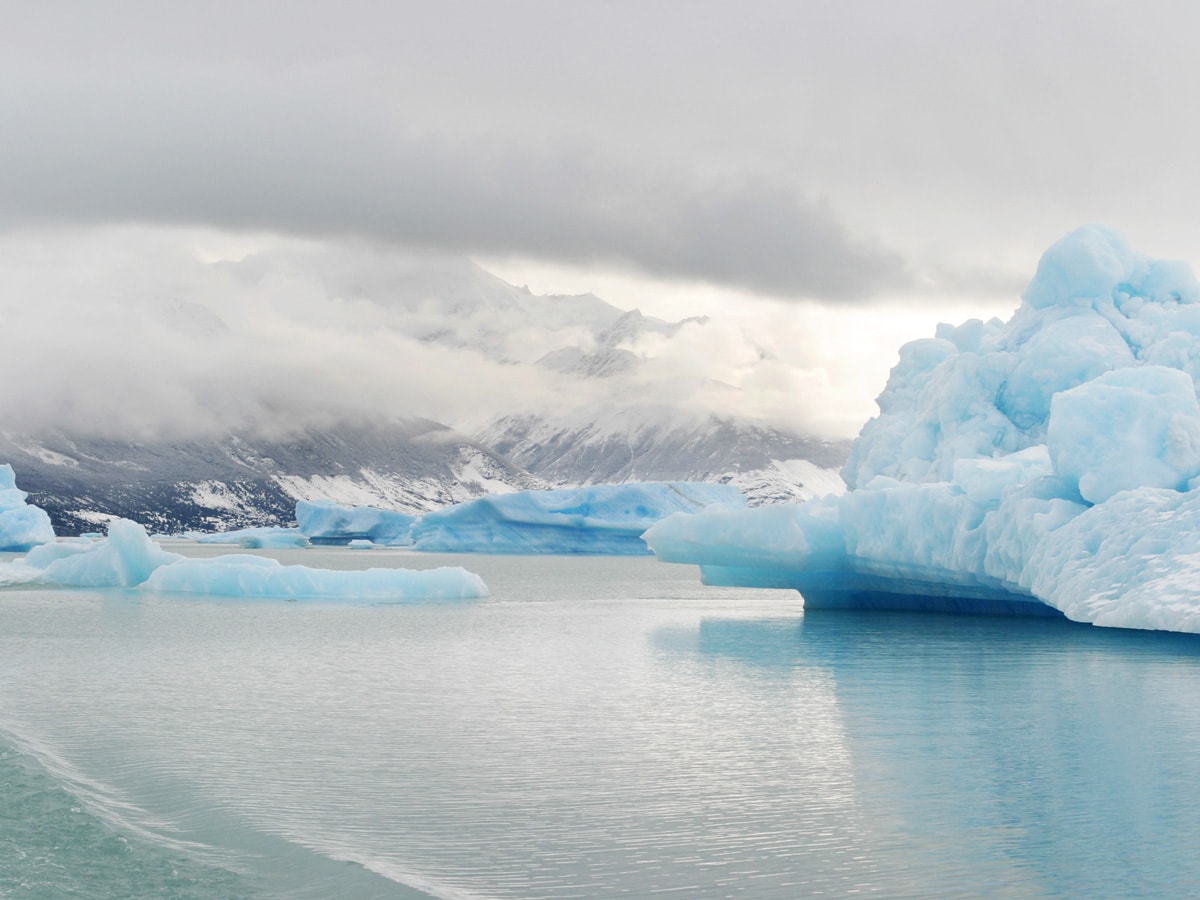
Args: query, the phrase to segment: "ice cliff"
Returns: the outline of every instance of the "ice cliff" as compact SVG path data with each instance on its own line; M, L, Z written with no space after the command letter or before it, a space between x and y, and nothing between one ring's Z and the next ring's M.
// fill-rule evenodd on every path
M1200 632L1200 411L1195 390L1200 371L1200 286L1188 265L1137 255L1118 231L1092 224L1067 235L1045 252L1012 320L938 326L936 337L906 344L878 402L880 414L865 425L842 472L851 492L802 504L673 516L650 528L644 538L661 560L699 564L708 583L789 587L801 590L807 606L947 609L964 611L1045 613L1106 626Z

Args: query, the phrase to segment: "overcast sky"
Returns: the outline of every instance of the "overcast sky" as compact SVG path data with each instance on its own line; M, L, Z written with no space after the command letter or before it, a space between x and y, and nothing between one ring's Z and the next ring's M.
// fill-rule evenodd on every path
M542 291L596 291L615 304L673 316L727 310L773 318L786 303L801 323L822 330L828 356L869 354L871 376L857 379L833 364L822 377L845 380L845 402L867 414L899 341L926 334L937 319L1008 313L1046 245L1077 224L1102 220L1127 232L1136 246L1154 255L1200 260L1200 171L1194 149L1200 81L1193 73L1200 6L1184 2L1127 3L1007 0L712 2L365 2L0 3L0 230L6 238L54 244L58 230L129 224L192 229L233 255L277 234L335 244L350 238L469 254L502 276ZM55 268L74 266L69 241L52 254ZM35 284L20 302L37 302Z

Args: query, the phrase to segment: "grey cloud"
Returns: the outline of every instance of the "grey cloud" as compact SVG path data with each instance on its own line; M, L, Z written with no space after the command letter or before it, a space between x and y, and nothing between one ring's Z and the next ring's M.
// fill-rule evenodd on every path
M0 360L0 380L10 388L0 395L0 421L6 431L61 427L86 433L131 438L191 435L421 416L470 427L489 411L519 402L536 411L553 393L540 372L494 360L469 349L424 342L406 333L409 316L391 316L383 306L354 298L350 274L374 267L404 289L406 265L436 285L458 286L449 276L456 269L430 267L423 256L410 260L329 241L319 254L299 242L300 250L266 252L257 271L243 271L239 265L203 263L192 249L205 235L167 229L101 229L28 231L0 236L0 316L14 339ZM441 327L451 332L460 322L442 312ZM419 281L400 300L426 296ZM383 278L378 286L385 301L390 280ZM488 321L489 309L482 298L480 315Z
M934 304L939 300L969 298L989 299L998 298L1016 302L1032 276L1032 271L1021 271L986 265L961 263L951 267L933 261L922 267L924 277L919 285L920 293Z
M802 366L803 310L765 301L788 325L762 328L776 352L764 356L733 319L627 333L644 365L612 379L581 379L534 363L559 349L595 350L602 330L613 325L621 312L595 298L544 298L507 284L466 261L353 240L312 242L269 237L249 256L205 262L196 251L213 233L184 229L112 227L32 230L0 234L0 319L14 338L0 357L0 421L4 430L35 433L48 427L94 435L137 439L262 430L281 435L304 426L427 417L472 433L502 413L584 417L666 408L682 420L702 419L736 401L737 414L782 424L828 428L826 409L844 410L845 404L815 402Z
M1134 7L1111 0L846 2L659 0L635 5L536 0L379 3L375 0L220 0L192 6L123 0L102 4L61 1L9 5L0 34L0 199L7 222L137 220L276 229L309 234L358 233L483 254L596 263L780 294L847 300L946 280L920 259L966 269L971 260L1030 266L1045 243L1083 221L1106 220L1184 254L1195 240L1200 181L1192 156L1195 126L1186 114L1200 99L1189 61L1200 8L1177 0L1149 0Z
M23 74L0 87L0 114L12 127L0 150L0 224L127 221L260 229L312 235L365 235L460 252L519 255L553 261L615 265L664 277L705 281L779 295L851 301L907 282L898 257L852 235L826 203L809 201L795 185L779 177L700 176L681 166L673 172L654 162L612 158L587 145L529 146L511 138L497 143L413 132L353 98L356 80L318 79L306 84L267 79L244 83L230 73L151 81L129 75L88 78Z

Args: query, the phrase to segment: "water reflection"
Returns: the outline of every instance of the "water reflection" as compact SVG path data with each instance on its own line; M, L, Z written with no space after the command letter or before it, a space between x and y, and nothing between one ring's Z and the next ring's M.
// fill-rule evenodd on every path
M830 661L850 653L855 658L866 652L877 655L908 657L915 646L926 652L943 650L957 657L959 650L985 642L988 654L1010 654L1026 659L1039 654L1092 652L1133 659L1200 658L1200 635L1099 628L1066 620L843 610L813 610L797 616L752 619L706 618L699 623L697 647L701 652L733 658L759 666L809 664L818 661ZM672 636L665 631L660 638L671 642Z
M823 672L831 681L851 754L859 805L872 812L877 829L870 852L910 854L927 862L930 872L955 872L968 880L986 876L989 892L1054 896L1174 895L1192 894L1200 882L1200 869L1190 849L1200 837L1200 795L1193 777L1200 753L1200 642L1196 636L1107 630L1065 622L995 618L816 611L797 618L770 620L706 619L700 623L693 646L703 659L734 660L756 672ZM681 646L678 634L666 643Z
M1195 894L1200 872L1187 851L1200 840L1196 787L1200 642L1182 636L1118 633L1054 622L832 612L803 614L791 593L718 591L695 585L692 574L645 561L470 559L494 589L493 599L473 604L355 607L40 592L6 593L0 606L0 718L186 838L230 850L281 895L307 883L315 895L368 896L397 896L402 882L440 896L535 897L650 895L781 897L859 892L891 897ZM383 878L332 861L355 860Z

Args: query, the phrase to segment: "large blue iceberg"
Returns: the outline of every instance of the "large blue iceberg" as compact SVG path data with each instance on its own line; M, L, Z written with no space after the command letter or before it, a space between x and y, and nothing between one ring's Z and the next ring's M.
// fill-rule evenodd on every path
M936 337L906 344L878 402L880 414L865 425L842 472L851 492L796 505L671 517L650 529L644 537L661 560L699 564L707 583L797 588L809 607L870 607L1050 614L1106 626L1200 632L1200 411L1195 390L1200 371L1200 284L1184 263L1153 260L1133 252L1122 235L1104 226L1088 226L1067 235L1045 253L1013 319L939 326Z
M56 540L48 513L38 507L27 503L27 494L16 487L14 471L10 465L4 463L0 468L0 551L12 551L23 552L37 545Z
M376 568L350 571L316 569L299 565L286 566L273 559L246 554L227 555L208 559L191 559L163 549L136 523L118 519L110 523L106 540L74 539L35 547L24 557L0 566L0 584L48 584L68 586L137 588L145 590L244 598L347 600L386 602L471 599L489 596L487 587L480 577L457 566L418 571L394 568Z
M650 525L671 514L692 514L718 503L724 508L745 507L745 498L730 484L645 482L491 495L426 514L411 527L412 546L420 551L526 554L601 554L634 555L650 553L640 536Z
M297 529L314 544L332 544L345 545L355 540L391 545L407 545L410 541L409 530L416 517L401 512L373 507L348 507L329 500L302 501L296 504Z

